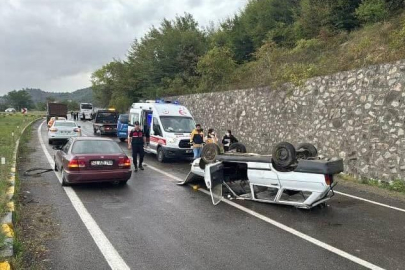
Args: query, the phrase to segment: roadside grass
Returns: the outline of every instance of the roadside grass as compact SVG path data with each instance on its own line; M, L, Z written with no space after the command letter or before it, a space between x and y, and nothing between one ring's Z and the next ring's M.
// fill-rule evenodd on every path
M16 145L16 141L21 137L21 133L24 128L28 124L40 115L32 115L30 114L24 115L17 113L13 114L0 114L0 158L5 158L5 164L0 164L0 217L3 217L6 212L6 205L8 201L6 194L7 189L12 185L7 181L10 176L11 168L13 161L13 153ZM5 237L3 233L0 233L0 247L4 246ZM16 185L15 190L15 194L18 194L18 188ZM30 129L29 126L26 131Z
M377 179L363 178L357 178L351 175L347 174L339 174L339 178L345 181L353 182L362 184L366 185L380 188L394 192L405 194L405 181L400 179L396 179L389 181L382 181Z

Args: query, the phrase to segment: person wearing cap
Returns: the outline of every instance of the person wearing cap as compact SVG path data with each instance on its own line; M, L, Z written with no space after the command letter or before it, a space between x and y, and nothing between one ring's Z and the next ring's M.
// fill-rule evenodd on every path
M190 142L192 145L194 155L194 159L196 159L200 157L204 141L204 134L201 128L201 126L200 124L196 124L196 128L192 131L190 139Z
M146 143L146 139L145 135L143 131L140 127L140 125L138 121L137 120L134 124L134 128L130 131L128 138L128 149L132 148L132 152L133 162L135 168L134 171L137 172L138 170L137 156L139 153L139 169L144 170L144 169L142 165L144 156L144 144Z

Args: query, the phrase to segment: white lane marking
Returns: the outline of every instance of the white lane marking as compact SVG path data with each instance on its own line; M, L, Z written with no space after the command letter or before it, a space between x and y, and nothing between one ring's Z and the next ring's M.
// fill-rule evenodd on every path
M363 201L377 205L388 208L399 211L404 212L405 212L405 209L400 208L385 204L370 200L360 197L359 197L345 193L339 191L335 191L335 193L355 199Z
M115 270L121 270L130 269L129 267L122 258L105 235L91 215L87 210L75 192L71 187L63 187L67 195L76 211L86 227L96 244L106 260L110 267ZM43 141L41 134L42 126L45 121L41 123L38 129L38 135L41 146L44 153L48 161L52 168L54 168L54 162L51 156L47 150ZM56 175L60 183L62 182L61 176L55 172L55 176Z
M256 212L245 207L223 198L223 202L257 218L283 230L294 235L311 243L329 251L347 259L360 265L370 269L376 270L380 270L384 268L378 266L357 257L350 254L346 252L314 238L276 221ZM148 165L148 167L174 180L178 181L182 181L184 180L171 174L156 168L154 166ZM204 189L197 189L201 192L210 196L210 192Z

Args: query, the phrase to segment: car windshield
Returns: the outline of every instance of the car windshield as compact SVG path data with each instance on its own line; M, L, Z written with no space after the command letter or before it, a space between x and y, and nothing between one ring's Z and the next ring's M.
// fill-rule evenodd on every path
M93 108L91 104L81 104L81 109L92 109Z
M128 114L122 114L124 115L120 115L119 119L122 124L128 124L128 120L129 120Z
M72 153L75 154L120 154L124 152L122 150L117 143L112 141L92 140L79 140L74 143L72 149Z
M166 132L177 133L190 133L194 129L195 123L193 119L188 117L174 116L161 116L160 119L164 129Z
M117 113L113 112L99 112L97 115L97 117L96 122L111 123L116 123L117 121Z
M54 126L61 127L76 127L76 124L73 122L67 122L63 121L63 122L56 121L54 125Z

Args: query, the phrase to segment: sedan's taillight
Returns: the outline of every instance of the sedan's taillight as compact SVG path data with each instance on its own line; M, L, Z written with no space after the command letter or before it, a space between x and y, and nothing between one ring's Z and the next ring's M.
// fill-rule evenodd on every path
M50 128L49 131L52 132L56 132L59 130L57 128L53 127L54 128Z
M85 161L83 160L74 159L70 160L68 164L68 168L73 170L86 167Z
M131 162L129 158L127 157L123 158L120 158L119 161L118 166L121 168L130 168L131 166Z
M325 183L330 186L333 182L333 175L325 175Z

